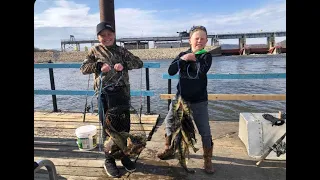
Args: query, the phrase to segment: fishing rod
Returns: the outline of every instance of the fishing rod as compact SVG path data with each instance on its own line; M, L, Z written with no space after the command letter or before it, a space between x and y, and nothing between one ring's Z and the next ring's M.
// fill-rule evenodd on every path
M141 121L142 109L142 67L141 69L141 73L140 71L141 76L140 83L140 112L139 121L141 125Z
M84 113L83 118L83 122L85 122L86 113L87 109L87 104L88 92L89 88L90 76L92 74L89 74L87 87L86 98L84 110L83 115Z

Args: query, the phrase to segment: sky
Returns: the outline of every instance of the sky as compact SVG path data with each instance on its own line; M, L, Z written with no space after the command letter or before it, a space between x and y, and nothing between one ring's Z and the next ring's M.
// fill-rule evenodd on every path
M202 25L206 27L209 34L215 34L243 32L280 31L286 31L286 0L204 0L200 1L190 0L114 0L115 12L116 34L117 38L129 37L177 36L178 31L188 31L194 25ZM99 0L36 0L34 8L34 46L43 49L60 49L61 39L70 39L70 35L74 36L76 40L85 39L96 39L95 27L100 21ZM266 44L266 38L247 38L246 44ZM220 44L237 44L239 39L232 39L230 40L221 40ZM276 37L276 43L286 39L286 37Z

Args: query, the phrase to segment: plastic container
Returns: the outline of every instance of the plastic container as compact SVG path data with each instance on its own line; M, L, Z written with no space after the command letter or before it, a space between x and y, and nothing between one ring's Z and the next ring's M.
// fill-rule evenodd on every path
M76 142L78 146L79 150L91 150L97 147L97 130L96 126L92 125L85 125L87 126L82 126L76 129L75 131L76 137L77 135L77 140Z

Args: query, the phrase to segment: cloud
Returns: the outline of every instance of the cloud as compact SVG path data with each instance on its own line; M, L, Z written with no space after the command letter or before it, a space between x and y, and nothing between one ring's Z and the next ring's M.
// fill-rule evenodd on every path
M206 26L209 32L215 33L238 32L250 32L264 30L264 31L285 30L286 28L286 6L285 2L281 2L283 3L270 5L257 9L248 9L243 11L237 12L230 14L207 14L197 17L203 20L200 22ZM190 23L197 23L197 20L191 20Z
M45 3L49 1L50 0L36 0L36 3Z
M35 14L34 19L35 29L37 29L43 27L91 27L95 25L95 22L99 21L99 13L91 14L88 13L90 8L87 5L83 4L77 4L71 1L57 0L59 1L55 1L55 7L50 8L41 13L39 13Z
M158 36L176 36L178 31L187 30L193 25L201 24L207 27L209 34L216 33L241 32L271 31L280 30L286 30L286 5L285 1L277 1L279 2L256 9L250 9L230 14L198 13L194 16L186 16L183 14L166 19L160 17L157 15L167 12L179 12L179 9L148 10L129 8L123 8L115 9L115 13L117 37ZM40 35L35 38L35 45L42 46L45 48L52 47L60 47L60 40L68 38L71 34L80 39L92 39L95 35L95 26L100 20L100 12L89 13L90 7L85 4L78 4L72 1L57 0L53 6L39 13L34 13L35 35ZM50 28L55 30L49 34ZM49 40L46 36L51 36Z

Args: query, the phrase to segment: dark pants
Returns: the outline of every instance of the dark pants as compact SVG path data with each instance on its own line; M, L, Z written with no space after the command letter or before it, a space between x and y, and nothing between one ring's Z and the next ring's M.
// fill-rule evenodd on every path
M99 119L102 124L102 127L104 127L105 121L107 119L110 121L112 126L119 132L123 131L128 132L130 131L130 88L126 86L120 86L122 87L117 87L110 90L107 90L101 94L102 107L104 114L105 118L104 119L102 113L99 113ZM107 158L112 158L111 156L117 152L118 154L119 149L113 141L108 135L104 129L103 131L104 149L106 157Z

